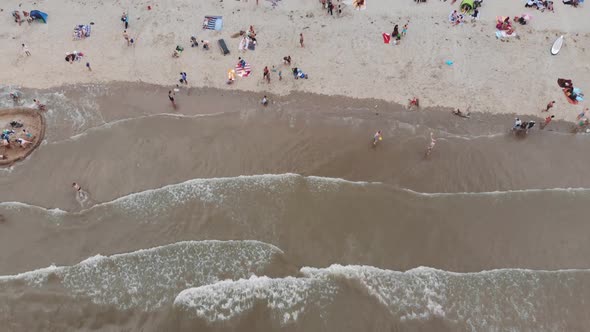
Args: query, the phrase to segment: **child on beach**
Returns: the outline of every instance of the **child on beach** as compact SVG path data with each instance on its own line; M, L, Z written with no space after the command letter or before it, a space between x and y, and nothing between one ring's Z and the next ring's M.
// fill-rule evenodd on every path
M302 33L300 33L300 45L303 49L304 45L304 38Z
M86 66L90 72L91 71L92 71L89 61L88 63L87 61Z
M373 138L373 146L376 146L378 142L382 140L383 138L382 139L382 134L380 130L376 132Z

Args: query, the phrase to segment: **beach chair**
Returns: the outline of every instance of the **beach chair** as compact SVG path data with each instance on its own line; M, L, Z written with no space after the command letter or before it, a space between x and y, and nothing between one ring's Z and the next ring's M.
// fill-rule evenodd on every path
M224 56L230 53L230 52L224 40L225 39L219 39L218 43L221 49L222 53Z

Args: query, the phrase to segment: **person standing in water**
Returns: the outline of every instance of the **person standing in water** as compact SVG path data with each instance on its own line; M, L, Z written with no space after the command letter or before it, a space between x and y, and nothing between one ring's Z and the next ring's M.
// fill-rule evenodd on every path
M553 115L546 117L544 122L541 124L540 128L543 129L550 123L555 116Z
M432 132L431 131L430 136L431 140L429 145L427 147L426 156L429 156L431 153L436 143L436 139L434 137Z
M175 97L175 93L172 92L174 91L169 90L169 94L168 95L173 107L176 108L175 100L174 95Z
M376 146L378 142L382 140L382 134L380 130L376 132L373 138L373 146Z

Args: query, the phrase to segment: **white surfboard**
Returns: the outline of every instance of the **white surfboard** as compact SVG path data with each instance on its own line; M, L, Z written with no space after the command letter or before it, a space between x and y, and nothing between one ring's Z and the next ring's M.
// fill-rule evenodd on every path
M564 38L564 36L563 35L556 39L552 46L551 50L551 54L554 55L558 54L563 44Z

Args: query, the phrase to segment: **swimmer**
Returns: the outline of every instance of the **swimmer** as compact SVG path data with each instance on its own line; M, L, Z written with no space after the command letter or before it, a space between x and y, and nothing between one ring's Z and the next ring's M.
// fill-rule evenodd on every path
M376 146L378 142L382 140L382 134L380 130L376 132L373 138L373 146Z
M72 186L77 192L81 191L81 189L80 185L75 182L74 183L73 181Z
M429 145L427 147L426 156L429 156L431 153L436 143L436 139L434 139L433 134L431 131L430 135L431 141Z

